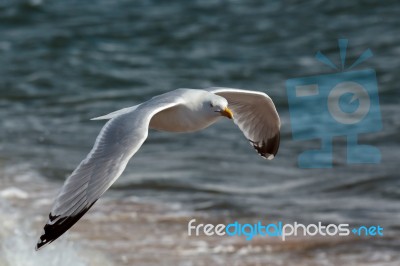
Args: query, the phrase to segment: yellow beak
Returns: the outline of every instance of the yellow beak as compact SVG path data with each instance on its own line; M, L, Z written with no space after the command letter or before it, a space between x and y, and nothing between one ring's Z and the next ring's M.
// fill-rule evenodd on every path
M224 116L230 119L233 119L233 114L231 110L227 107L225 109L220 112L222 116Z

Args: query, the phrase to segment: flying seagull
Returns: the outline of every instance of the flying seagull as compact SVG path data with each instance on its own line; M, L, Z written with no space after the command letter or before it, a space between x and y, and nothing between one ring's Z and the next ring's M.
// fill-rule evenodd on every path
M156 96L149 100L138 105L122 109L91 120L108 120L100 132L91 151L66 180L57 197L49 215L49 219L36 246L37 250L57 239L77 222L115 181L122 173L131 157L136 153L147 138L149 128L169 132L193 132L206 128L223 116L232 119L259 154L270 161L277 153L280 141L280 120L273 102L267 94L261 92L236 89L215 87L204 90L190 89L179 89Z

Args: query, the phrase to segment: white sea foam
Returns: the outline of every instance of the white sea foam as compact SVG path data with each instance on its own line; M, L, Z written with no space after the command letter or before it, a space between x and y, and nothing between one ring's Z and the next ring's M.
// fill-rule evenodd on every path
M0 211L2 215L0 222L0 237L1 241L0 250L0 265L9 266L26 266L49 265L69 266L72 265L80 266L87 265L87 262L78 251L76 247L66 241L61 241L58 246L57 249L50 246L44 250L37 253L34 249L35 243L37 236L33 231L30 225L30 217L22 217L23 212L14 208L7 201L3 200L0 203Z
M45 207L47 209L50 201L49 194L45 195L43 199L38 198L37 191L41 194L50 189L48 182L43 182L43 178L33 171L25 169L29 166L21 166L5 167L2 171L2 182L0 188L0 266L30 266L47 265L68 266L72 265L76 266L91 265L111 265L111 263L99 252L72 242L64 238L60 238L54 243L39 251L35 251L35 245L41 232L35 224L39 219L44 225L45 219L42 215L41 208ZM37 185L42 187L38 189Z
M28 193L25 192L25 191L15 187L10 187L6 189L0 191L0 197L7 198L12 198L27 199L28 197Z

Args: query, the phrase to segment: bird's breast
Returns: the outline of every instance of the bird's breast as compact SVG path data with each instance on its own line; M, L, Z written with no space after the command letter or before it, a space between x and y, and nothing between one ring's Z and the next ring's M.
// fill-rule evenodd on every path
M200 113L189 109L184 106L177 106L169 108L158 113L152 117L149 127L157 130L171 132L178 132L180 133L197 131L205 128L214 123L219 117L211 117L203 115Z

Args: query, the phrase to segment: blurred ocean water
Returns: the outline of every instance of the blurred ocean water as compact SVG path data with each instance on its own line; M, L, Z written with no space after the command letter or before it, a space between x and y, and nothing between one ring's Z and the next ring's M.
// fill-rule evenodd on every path
M185 1L90 1L2 0L0 5L0 213L2 220L0 230L0 265L40 265L44 259L55 265L70 265L70 258L77 265L94 265L102 252L109 260L100 260L106 265L152 265L163 264L152 255L159 252L166 260L166 265L225 265L228 261L240 265L289 265L295 260L301 265L398 265L400 200L398 165L400 154L399 84L400 54L400 4L396 1ZM74 241L74 245L64 237L53 248L38 254L31 252L49 211L51 202L65 179L89 151L103 123L88 119L125 107L134 105L161 93L178 88L204 88L210 86L222 86L265 91L273 98L282 120L282 138L280 151L274 161L265 161L256 154L238 129L229 121L223 121L203 131L191 134L173 134L151 131L147 141L131 161L123 175L67 237ZM347 165L345 158L346 141L340 137L334 140L334 168L329 170L306 170L297 168L297 154L318 145L318 141L294 142L291 137L285 81L290 78L331 73L331 69L313 59L319 49L336 63L340 61L337 38L349 38L348 61L353 62L368 47L375 55L356 69L373 68L377 72L383 127L382 132L360 136L360 141L379 147L383 161L377 165ZM187 239L185 225L193 217L199 217L207 221L238 219L313 223L317 222L380 225L385 228L385 237L360 241L306 240L289 244L219 239ZM83 245L88 252L82 252L78 245Z

